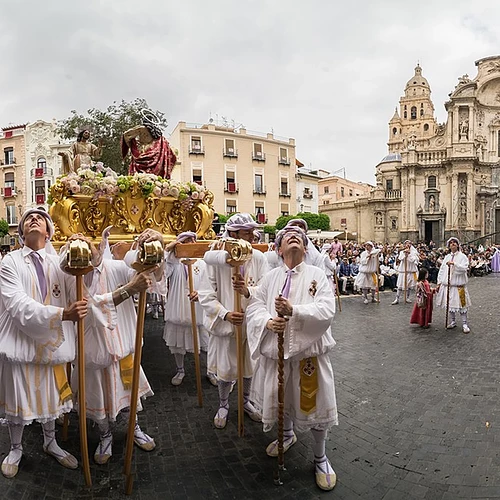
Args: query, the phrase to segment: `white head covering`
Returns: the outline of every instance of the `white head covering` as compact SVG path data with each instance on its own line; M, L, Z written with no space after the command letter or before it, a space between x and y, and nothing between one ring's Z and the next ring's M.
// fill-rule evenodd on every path
M226 222L225 227L225 231L223 235L224 239L229 237L229 231L233 232L234 231L253 229L257 227L258 225L253 219L250 214L246 213L239 213L231 216Z
M261 241L261 235L260 231L256 230L254 230L253 233L255 240L256 238L258 243L259 242Z
M43 208L39 207L40 208L32 208L25 211L20 220L18 226L18 230L19 240L22 245L24 245L24 224L28 216L35 213L42 215L46 219L48 234L49 235L48 239L50 240L54 233L54 227L53 222L50 216Z
M460 248L460 242L458 238L454 237L451 237L447 240L446 245L449 249L449 246L451 241L455 241Z
M109 239L110 232L113 227L114 226L109 226L103 231L102 236L102 238L98 249L100 254L101 252L102 256L102 260L112 260L113 256L111 252L108 237Z
M371 245L372 248L374 248L374 245L372 241L366 241L364 245L366 246L367 245Z
M182 243L188 239L193 238L196 242L197 238L197 234L195 232L187 231L179 234L176 238L177 241Z
M283 238L286 234L293 232L300 236L306 249L308 245L308 239L306 233L298 226L288 226L288 225L277 233L275 241L275 249L278 254L280 249Z
M299 218L289 220L286 226L297 226L302 227L302 228L306 233L308 230L308 226L307 222L303 219Z

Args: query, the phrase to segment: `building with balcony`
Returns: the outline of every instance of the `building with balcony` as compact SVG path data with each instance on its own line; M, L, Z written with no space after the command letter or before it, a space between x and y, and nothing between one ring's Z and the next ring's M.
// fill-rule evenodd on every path
M216 212L229 215L236 212L247 212L255 214L258 221L263 224L274 224L279 216L294 213L296 209L295 148L295 139L279 138L270 133L266 134L248 131L243 127L218 126L212 121L207 124L190 124L179 122L170 136L170 143L178 152L178 163L174 169L172 178L183 182L192 181L203 185L214 193L214 207Z
M393 242L409 239L416 241L434 242L442 246L452 234L464 242L483 237L485 243L500 242L500 204L498 199L500 180L500 55L476 60L477 74L472 80L468 75L460 76L445 105L448 115L446 123L439 124L435 118L430 86L419 65L406 84L404 93L389 123L388 154L375 166L376 186L367 197L358 199L352 207L344 204L322 204L319 210L329 216L334 227L336 219L348 218L349 231L357 231L360 239Z
M296 194L297 192L295 213L318 213L319 195L318 184L319 180L330 175L330 172L320 169L314 170L307 168L298 160L296 160Z
M17 224L26 204L25 141L26 125L22 125L15 125L2 128L0 136L0 195L1 199L0 206L0 218L6 220L10 227L10 233L15 234Z
M56 123L39 120L26 126L25 142L26 146L26 176L27 182L26 191L27 195L26 204L26 208L37 206L42 206L48 210L47 201L51 186L54 182L56 177L61 175L62 163L59 153L69 149L70 145L67 141L63 141L56 133Z

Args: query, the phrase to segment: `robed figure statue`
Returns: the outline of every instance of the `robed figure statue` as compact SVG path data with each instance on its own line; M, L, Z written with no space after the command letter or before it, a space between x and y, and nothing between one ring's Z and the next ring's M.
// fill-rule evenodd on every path
M130 150L131 156L131 162L129 168L129 175L139 172L154 174L170 180L173 168L177 160L176 156L170 147L159 126L159 120L152 112L143 110L141 113L143 125L136 126L128 130L123 134L121 142L122 156L124 159Z

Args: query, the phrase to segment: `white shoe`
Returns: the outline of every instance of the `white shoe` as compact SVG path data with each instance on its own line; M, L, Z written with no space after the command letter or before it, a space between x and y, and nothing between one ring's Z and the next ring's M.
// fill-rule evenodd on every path
M452 321L452 322L448 324L446 328L448 329L452 329L456 327L457 326L455 321Z
M211 385L216 386L218 385L217 378L215 374L211 373L207 373L207 375L206 376Z
M463 327L463 333L466 334L470 333L470 329L467 324L464 324Z
M368 304L369 302L367 298L365 298L363 302L365 303L363 304Z
M399 304L399 300L397 299L396 299L390 304L393 305Z
M175 375L171 380L171 384L175 386L177 386L181 385L182 382L184 377L185 377L185 373L183 369L182 371L178 371Z

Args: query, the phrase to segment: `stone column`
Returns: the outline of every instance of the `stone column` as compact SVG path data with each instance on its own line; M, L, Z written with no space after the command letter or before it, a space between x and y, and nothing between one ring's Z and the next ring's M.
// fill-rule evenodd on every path
M486 210L486 203L483 199L480 202L480 235L483 236L486 234L486 220L485 216Z

